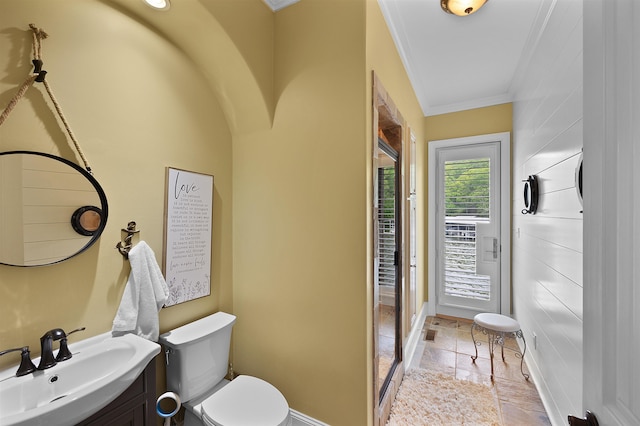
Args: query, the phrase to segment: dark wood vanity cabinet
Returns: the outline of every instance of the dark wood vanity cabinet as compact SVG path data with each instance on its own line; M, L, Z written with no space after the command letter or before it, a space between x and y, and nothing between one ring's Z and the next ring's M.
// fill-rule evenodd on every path
M154 358L147 366L143 372L124 392L113 401L101 410L90 417L77 424L77 426L154 426L157 424L155 405L156 403L156 367Z

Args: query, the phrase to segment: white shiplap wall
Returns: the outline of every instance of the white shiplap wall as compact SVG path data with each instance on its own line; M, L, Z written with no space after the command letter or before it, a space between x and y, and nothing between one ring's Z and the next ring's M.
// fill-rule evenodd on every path
M527 361L553 424L566 424L567 414L582 414L583 316L582 307L583 287L582 264L582 208L575 191L575 169L582 149L583 129L583 85L582 2L577 0L544 2L546 6L539 17L531 48L514 84L513 149L513 226L512 267L514 315L520 323L528 343ZM540 197L537 215L523 215L523 180L532 174L538 175L540 182ZM534 349L534 334L537 344Z

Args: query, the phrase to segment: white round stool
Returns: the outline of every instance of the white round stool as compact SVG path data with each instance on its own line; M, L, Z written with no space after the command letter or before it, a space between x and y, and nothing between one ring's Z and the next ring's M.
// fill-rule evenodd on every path
M471 356L473 364L478 357L477 346L481 343L476 341L474 331L477 330L488 336L488 341L491 364L491 380L494 381L494 349L496 344L501 347L502 360L505 361L504 350L504 340L505 336L511 336L522 339L525 348L521 354L517 349L506 348L514 351L521 360L521 373L527 381L530 376L524 372L523 367L524 355L526 352L526 342L518 322L510 317L504 315L492 313L481 313L474 316L474 321L471 327L471 333L475 349L475 356Z

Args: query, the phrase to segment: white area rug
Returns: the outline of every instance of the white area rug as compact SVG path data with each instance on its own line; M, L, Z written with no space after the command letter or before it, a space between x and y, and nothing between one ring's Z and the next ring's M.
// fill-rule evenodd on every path
M453 425L480 426L499 426L500 422L491 391L488 386L468 381L457 380L451 376L422 369L413 369L406 373L391 409L391 414L386 426Z

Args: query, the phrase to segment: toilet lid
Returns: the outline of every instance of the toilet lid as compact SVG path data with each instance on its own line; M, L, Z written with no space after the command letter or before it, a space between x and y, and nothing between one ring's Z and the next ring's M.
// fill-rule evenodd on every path
M286 423L289 415L288 403L282 394L271 384L263 380L251 376L241 375L202 402L202 415L211 424L218 426L232 426L236 425L247 426L278 426Z

